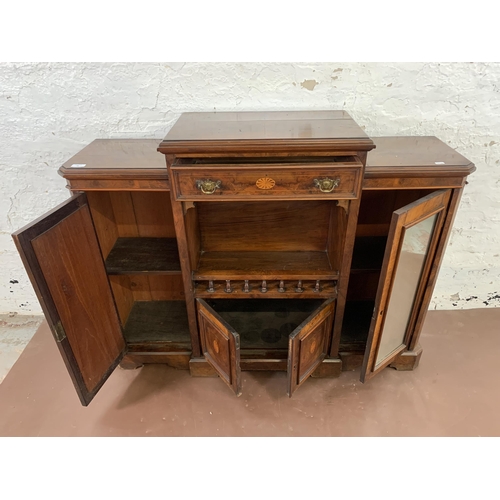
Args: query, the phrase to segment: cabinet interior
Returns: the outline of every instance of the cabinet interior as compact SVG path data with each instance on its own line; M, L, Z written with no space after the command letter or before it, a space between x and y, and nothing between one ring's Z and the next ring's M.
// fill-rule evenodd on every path
M190 338L182 277L169 192L113 191L87 192L88 200L98 240L126 341L130 350L151 350L151 342L159 349L164 346L170 350L190 348Z
M362 193L351 266L348 290L341 335L340 351L355 351L364 352L369 331L388 237L393 212L433 192L435 190L410 189L406 190L367 190Z
M269 288L276 287L282 279L290 293L284 300L270 294L264 299L236 300L249 297L241 293L222 299L209 301L214 309L241 334L242 348L250 350L263 349L286 350L289 332L278 337L277 331L285 330L312 311L301 313L302 308L322 301L290 298L298 280L303 280L303 286L313 288L316 278L321 279L324 294L334 294L334 286L341 264L347 216L344 208L335 201L324 200L303 201L245 202L212 202L185 204L185 221L191 263L196 290L206 290L206 280L220 281L221 291L225 280L232 280L233 288L241 288L246 278L255 289L259 280L266 279ZM169 192L100 191L87 193L96 232L126 340L131 350L151 349L152 342L159 349L189 349L191 345L182 279ZM339 351L361 352L365 349L393 212L420 199L434 190L363 190L358 219ZM256 328L260 315L269 315L263 323L269 331L265 333ZM280 311L285 309L292 319L279 319Z
M341 263L346 217L346 211L334 201L270 201L261 202L214 202L198 203L186 212L186 227L191 243L189 251L195 280L234 280L255 279L278 280L333 280L338 278Z
M209 306L240 335L240 343L243 357L249 349L250 351L266 349L283 350L283 358L286 358L289 336L297 328L317 309L323 304L324 300L304 299L278 299L274 300L260 299L246 300L224 299L206 300Z

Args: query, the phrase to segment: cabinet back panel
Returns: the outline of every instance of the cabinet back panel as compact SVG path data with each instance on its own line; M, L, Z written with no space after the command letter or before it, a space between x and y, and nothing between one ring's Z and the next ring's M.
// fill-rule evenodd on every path
M139 237L139 233L133 204L131 192L110 192L109 194L112 204L115 221L117 225L118 237Z
M130 277L130 287L133 293L134 300L162 301L167 300L185 300L182 277L182 275L135 275Z
M372 271L374 272L360 273L354 273L350 275L347 297L347 302L354 301L375 300L376 294L378 287L380 276L380 271Z
M107 192L88 192L87 196L103 257L106 258L118 237L176 237L169 192L118 191L114 192Z
M349 351L364 351L366 347L366 343L369 331L374 305L374 300L367 300L365 301L353 301L347 302L344 314L340 345L340 350Z
M175 300L184 301L185 299L182 279L182 275L111 275L109 278L122 325L124 326L129 316L131 310L135 301L158 301Z
M414 202L435 190L407 189L400 189L398 190L382 190L376 191L366 190L362 192L360 209L358 217L356 236L387 236L393 212L409 204Z
M111 275L109 278L113 295L118 312L121 324L124 326L127 320L134 302L133 294L130 288L128 276L118 275Z
M325 251L327 247L330 214L332 202L328 201L294 201L276 202L256 202L220 203L214 202L197 204L201 234L202 251Z
M169 192L151 192L135 191L130 193L131 195L138 232L140 237L169 237L173 238L176 237Z
M114 214L113 207L110 196L108 192L87 192L87 198L99 244L103 258L106 259L114 245L118 237L118 232Z

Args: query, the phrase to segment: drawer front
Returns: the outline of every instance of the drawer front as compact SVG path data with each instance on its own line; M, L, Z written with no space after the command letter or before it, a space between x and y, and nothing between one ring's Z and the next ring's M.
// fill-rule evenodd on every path
M260 199L264 198L273 199L350 199L357 198L360 190L362 169L358 167L349 167L337 168L333 167L281 168L264 168L260 166L256 168L199 168L174 167L171 170L172 174L171 185L175 200L186 201L202 200L211 201L230 201Z

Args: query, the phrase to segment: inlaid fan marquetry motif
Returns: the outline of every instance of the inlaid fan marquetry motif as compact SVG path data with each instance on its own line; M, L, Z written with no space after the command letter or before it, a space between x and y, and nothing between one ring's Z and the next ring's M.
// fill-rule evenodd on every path
M256 182L256 186L260 189L265 189L263 190L272 189L275 185L275 180L271 178L267 177L262 177L264 178L259 178Z

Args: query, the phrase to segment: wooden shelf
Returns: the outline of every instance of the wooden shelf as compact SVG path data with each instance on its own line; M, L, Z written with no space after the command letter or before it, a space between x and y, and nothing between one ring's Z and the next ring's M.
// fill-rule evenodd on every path
M198 268L193 274L193 280L226 280L251 279L282 280L299 279L303 280L320 279L324 280L338 279L338 271L332 269L326 252L312 251L301 252L297 251L253 251L247 252L241 251L222 252L206 252L201 254Z
M136 301L132 308L124 329L124 336L130 351L160 351L165 350L172 351L177 350L184 351L192 349L185 301Z
M107 273L111 275L136 274L180 274L181 272L177 243L175 238L166 238L137 237L133 238L118 238L107 258L105 264Z
M365 236L363 237L356 237L351 266L351 272L369 272L378 271L381 269L387 241L387 236Z

